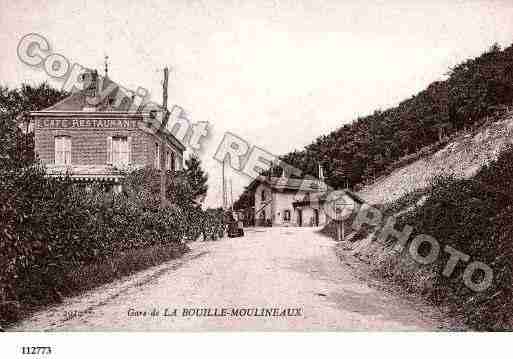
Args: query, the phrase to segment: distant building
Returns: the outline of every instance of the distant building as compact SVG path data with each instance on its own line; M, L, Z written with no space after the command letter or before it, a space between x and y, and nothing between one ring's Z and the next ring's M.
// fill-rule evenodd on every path
M255 225L260 226L287 226L310 227L323 226L332 219L327 217L323 209L325 203L328 195L328 187L322 179L298 179L283 177L262 177L250 184L250 188L254 193L254 217ZM362 204L363 200L349 190L345 190L346 195L354 202L358 204Z
M255 223L258 226L323 226L326 222L326 217L322 210L321 204L318 200L326 190L326 185L322 181L314 179L296 179L284 177L266 177L255 183L254 187L255 205L254 213Z
M183 153L186 147L168 131L152 131L147 125L149 119L154 117L157 110L142 112L131 111L132 100L128 94L118 94L117 91L123 91L120 87L104 99L98 96L97 74L92 84L85 90L73 94L51 107L41 111L34 111L29 114L35 137L35 151L50 176L62 176L67 174L76 182L99 182L105 184L107 188L119 189L119 182L126 171L146 166L152 166L158 169L179 170L183 168ZM107 76L103 80L103 88L107 87L105 81L110 82ZM124 100L119 104L114 104L120 99ZM98 101L90 101L96 97ZM92 106L91 102L98 103Z

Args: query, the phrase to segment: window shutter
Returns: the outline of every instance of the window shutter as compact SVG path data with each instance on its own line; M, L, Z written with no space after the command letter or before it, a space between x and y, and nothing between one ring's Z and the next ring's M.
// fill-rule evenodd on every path
M61 164L62 160L61 161L62 146L62 142L60 137L55 137L54 140L54 147L55 145L54 154L54 163L57 164Z
M129 136L127 139L127 143L128 159L128 163L131 164L132 164L133 160L132 155L132 137Z
M65 157L64 160L65 164L71 164L71 157L72 153L71 152L72 150L71 137L65 137L63 138L65 146L64 147L64 153Z
M183 169L183 157L180 155L177 156L177 162L176 160L175 166L176 170L178 170L179 171Z
M107 137L107 162L108 164L112 164L113 156L113 145L112 136L108 136L110 137Z
M155 149L154 162L155 160L154 166L156 169L160 169L160 151L159 144L157 143L155 143Z

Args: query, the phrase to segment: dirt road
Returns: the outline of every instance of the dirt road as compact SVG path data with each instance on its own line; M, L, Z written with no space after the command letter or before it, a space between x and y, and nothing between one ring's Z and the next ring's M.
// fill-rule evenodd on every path
M10 330L101 331L184 331L231 330L435 330L440 326L434 310L373 288L353 276L347 266L336 258L333 241L316 233L311 228L263 228L247 230L246 237L210 242L193 243L191 252L181 259L169 262L70 299L61 304L38 313ZM194 308L211 308L199 311L200 315L183 315L183 311ZM150 315L154 309L158 311L158 315Z

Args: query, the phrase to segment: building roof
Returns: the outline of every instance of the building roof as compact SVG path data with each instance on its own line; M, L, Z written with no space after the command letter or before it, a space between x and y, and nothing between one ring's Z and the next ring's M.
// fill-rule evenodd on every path
M357 203L360 204L364 204L365 202L360 196L353 192L347 189L345 190L344 190L346 194L347 195Z
M333 198L328 198L333 195L333 192L319 192L315 193L309 194L302 199L293 202L293 207L297 207L308 206L312 203L317 203L322 204L333 200ZM356 203L359 205L366 203L363 199L349 189L345 189L343 190L336 190L335 193L343 192Z
M271 177L261 176L256 180L249 186L258 186L258 184L265 184L273 189L281 191L288 190L306 192L315 192L324 191L327 189L327 185L322 181L318 179L303 179L284 177Z
M121 111L119 112L130 111L132 100L132 94L127 91L122 87L108 77L103 77L96 75L98 79L95 83L82 90L74 92L69 96L43 111ZM93 87L100 89L93 92ZM114 103L117 99L120 103Z
M326 183L318 179L301 179L281 177L272 177L260 176L260 177L251 182L248 188L253 191L259 184L265 184L274 189L281 190L294 190L308 193L309 201L325 201L329 195L333 190L329 191ZM362 204L366 202L358 195L349 189L335 190L338 191L342 191L358 204Z
M73 93L52 106L40 111L33 111L29 113L33 117L41 116L44 117L102 117L127 117L139 119L147 122L149 126L141 126L140 129L151 129L153 125L151 120L156 119L158 114L164 112L164 108L154 103L145 104L143 113L138 109L131 108L134 100L131 93L107 77L98 76L96 72L93 72L98 80L84 89ZM166 128L161 128L161 133L174 145L182 151L186 149L185 145L178 139Z

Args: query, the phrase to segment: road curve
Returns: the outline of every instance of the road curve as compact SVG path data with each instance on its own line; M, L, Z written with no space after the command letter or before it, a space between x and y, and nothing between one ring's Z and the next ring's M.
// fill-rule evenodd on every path
M337 258L332 240L318 234L311 228L257 228L247 230L245 237L218 241L193 243L191 252L180 259L168 262L72 298L67 299L62 303L39 312L10 329L16 331L214 331L256 330L260 331L365 330L437 330L440 324L435 310L371 287L353 276L347 266ZM195 315L182 315L189 309L201 308ZM155 309L159 315L150 315Z

